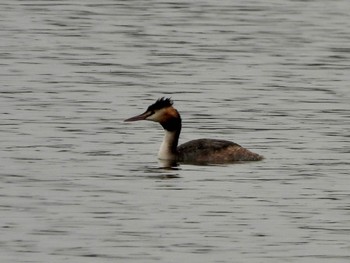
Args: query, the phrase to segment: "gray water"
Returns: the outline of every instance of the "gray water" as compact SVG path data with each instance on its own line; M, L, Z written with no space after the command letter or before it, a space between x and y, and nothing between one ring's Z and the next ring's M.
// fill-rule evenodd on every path
M200 262L350 262L350 189L349 182L350 86L350 4L348 0L324 1L152 1L82 1L4 1L0 5L0 104L1 110L0 191L0 262ZM164 133L160 126L150 122L124 123L124 119L143 112L147 106L163 95L172 97L183 118L181 142L202 137L232 140L266 157L260 162L214 166L181 165L173 169L162 169L156 155Z

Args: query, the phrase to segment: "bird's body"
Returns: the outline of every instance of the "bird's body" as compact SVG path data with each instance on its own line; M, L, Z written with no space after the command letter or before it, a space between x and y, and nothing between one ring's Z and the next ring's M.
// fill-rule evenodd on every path
M177 148L178 152L178 161L194 160L198 163L226 163L242 161L255 161L263 159L261 156L250 151L233 142L225 140L205 139L198 139L187 142L181 145Z
M165 130L165 135L158 154L158 158L162 160L184 163L209 164L226 163L245 161L257 161L263 159L262 156L252 152L245 148L231 141L214 139L198 139L187 142L178 146L178 143L182 125L180 114L178 112L173 106L173 102L169 99L161 98L155 103L148 107L145 113L125 120L126 121L149 120L159 122Z

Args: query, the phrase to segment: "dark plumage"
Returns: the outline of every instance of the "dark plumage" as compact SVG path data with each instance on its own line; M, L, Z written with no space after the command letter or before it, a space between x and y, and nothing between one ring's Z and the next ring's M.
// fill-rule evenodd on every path
M168 107L172 106L173 105L173 101L169 98L165 98L163 97L159 99L153 104L148 107L147 111L153 111Z
M236 143L229 141L225 140L209 139L197 139L185 143L177 147L178 157L178 161L195 160L194 163L224 163L244 161L256 161L261 160L264 158L257 154L250 151Z

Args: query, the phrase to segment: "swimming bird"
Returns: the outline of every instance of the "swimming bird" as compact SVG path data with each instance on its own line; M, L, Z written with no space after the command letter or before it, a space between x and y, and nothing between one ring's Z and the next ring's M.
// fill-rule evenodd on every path
M147 120L157 122L162 126L165 132L164 138L158 153L158 157L160 160L164 160L183 163L206 164L215 164L236 162L245 161L256 161L264 159L261 155L252 152L236 143L227 140L211 139L198 139L187 142L178 146L179 138L182 126L181 118L179 113L173 106L173 101L169 98L163 98L165 97L159 99L153 104L149 106L145 112L139 115L126 119L125 122L130 122L143 120Z

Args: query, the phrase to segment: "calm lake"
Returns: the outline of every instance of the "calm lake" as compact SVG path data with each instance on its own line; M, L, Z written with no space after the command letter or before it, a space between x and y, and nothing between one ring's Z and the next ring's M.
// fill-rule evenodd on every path
M269 263L292 262L350 262L350 4L348 0L322 1L270 0L204 1L108 0L33 1L5 0L0 2L0 104L1 110L0 137L0 262L143 262L226 262ZM172 98L183 119L183 128L179 143L198 138L210 138L231 140L266 157L264 161L210 166L180 165L172 169L164 169L157 159L157 152L164 135L160 124L148 122L124 123L125 119L141 113L158 98L164 96Z

